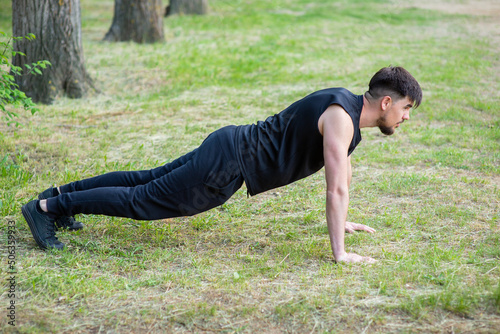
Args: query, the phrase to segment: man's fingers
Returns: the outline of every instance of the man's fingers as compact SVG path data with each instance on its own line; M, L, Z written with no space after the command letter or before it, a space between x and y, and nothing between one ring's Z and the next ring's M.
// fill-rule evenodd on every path
M360 256L360 257L355 259L353 262L358 263L363 263L372 264L377 262L376 260L370 257L364 256Z
M337 260L337 262L346 263L361 263L372 264L377 262L377 260L367 256L361 256L357 254L353 253L346 253L346 255L341 259Z
M368 232L371 233L375 232L376 231L372 228L368 226L361 224L356 224L357 226L357 230L363 230Z
M377 262L378 261L370 257L366 256L360 256L357 258L355 258L353 262L358 263L363 263L372 264Z
M345 230L347 233L353 233L356 231L354 229L346 227Z
M370 257L363 257L363 261L362 262L370 264L376 263L378 261Z
M351 233L355 233L353 232L357 230L360 231L365 231L369 233L374 233L375 231L376 230L368 226L361 224L354 223L350 222L346 222L346 226L345 228L346 232Z
M368 226L364 225L363 224L361 229L370 233L374 233L375 231L376 230Z

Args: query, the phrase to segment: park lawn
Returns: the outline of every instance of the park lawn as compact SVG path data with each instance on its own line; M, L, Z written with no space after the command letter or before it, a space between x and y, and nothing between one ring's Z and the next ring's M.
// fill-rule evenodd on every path
M399 1L210 0L210 15L173 17L164 20L166 43L148 45L100 42L112 21L113 1L82 0L83 43L87 69L99 90L77 101L62 97L33 116L21 111L17 127L0 123L0 201L2 257L1 278L11 277L7 263L7 224L13 221L16 233L16 327L7 324L6 310L10 301L6 279L2 290L0 331L8 333L57 333L272 332L313 333L470 332L493 333L500 332L500 240L499 217L500 187L500 93L500 41L497 24L499 16L484 16L479 7L495 1L481 1L462 12L448 10L468 3L458 0L423 1L417 6ZM252 123L278 112L312 91L333 86L345 87L358 94L364 93L369 79L381 66L403 65L420 81L424 92L423 103L391 137L382 136L377 129L362 130L363 140L354 153L349 220L375 227L377 233L346 235L346 250L378 259L375 265L339 265L333 262L324 216L325 188L322 171L292 185L247 198L245 186L225 205L194 217L146 221L88 215L77 216L86 226L82 232L57 234L68 248L61 252L39 250L20 212L20 207L53 183L61 184L110 171L148 169L172 160L198 146L209 133L224 125ZM0 18L0 30L10 32L10 18L3 9ZM9 8L10 1L0 0L1 8Z

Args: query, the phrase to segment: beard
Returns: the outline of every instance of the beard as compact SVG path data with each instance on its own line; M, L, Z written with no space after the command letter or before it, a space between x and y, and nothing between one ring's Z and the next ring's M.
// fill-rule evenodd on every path
M395 133L394 127L387 126L385 123L386 123L386 118L387 117L383 116L381 118L377 120L377 125L382 133L385 135L391 135Z
M379 128L381 132L385 135L389 135L387 136L394 134L394 132L395 132L393 127L389 127L381 125L379 125Z

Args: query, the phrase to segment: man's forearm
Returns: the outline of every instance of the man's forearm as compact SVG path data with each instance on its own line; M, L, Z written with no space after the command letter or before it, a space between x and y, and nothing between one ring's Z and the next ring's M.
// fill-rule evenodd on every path
M332 251L335 258L338 262L346 254L344 242L345 228L345 222L347 217L347 213L349 201L349 193L347 189L345 190L327 191L326 206L326 217L328 229Z
M347 175L348 188L350 188L352 178L352 174L351 159L349 155L348 159L347 174Z

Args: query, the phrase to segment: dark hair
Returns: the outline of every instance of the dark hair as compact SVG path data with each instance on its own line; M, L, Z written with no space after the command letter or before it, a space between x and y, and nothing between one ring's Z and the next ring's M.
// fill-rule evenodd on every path
M381 69L371 78L369 85L369 89L367 92L373 99L378 99L384 96L390 96L394 99L401 99L407 97L414 103L414 108L417 108L421 104L422 98L422 91L420 86L416 79L405 69L401 67L388 66Z

